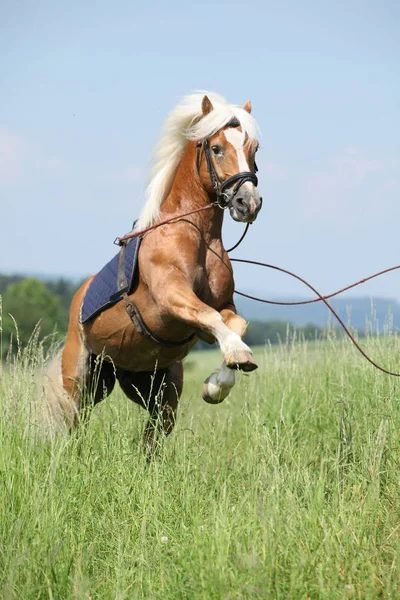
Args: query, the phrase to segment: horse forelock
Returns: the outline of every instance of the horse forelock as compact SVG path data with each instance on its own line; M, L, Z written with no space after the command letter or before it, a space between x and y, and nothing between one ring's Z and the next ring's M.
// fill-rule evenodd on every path
M165 122L153 155L153 165L146 192L146 203L136 225L136 231L150 226L159 216L160 208L170 191L179 165L189 140L197 141L213 135L228 124L233 119L237 119L248 140L257 139L260 130L254 118L244 109L236 105L229 105L222 96L212 92L199 92L187 96L171 111ZM201 106L204 95L208 96L213 106L213 110L203 117Z

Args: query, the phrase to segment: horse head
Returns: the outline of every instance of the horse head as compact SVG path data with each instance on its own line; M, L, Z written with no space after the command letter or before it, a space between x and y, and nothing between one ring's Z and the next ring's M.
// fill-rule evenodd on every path
M197 169L202 185L211 196L216 196L221 208L228 208L231 216L235 221L244 222L254 222L262 206L262 200L257 188L258 183L255 157L259 144L254 134L255 128L254 121L250 115L251 109L250 101L247 101L242 109L238 107L226 123L220 128L209 136L197 141ZM208 96L204 96L202 102L202 119L209 130L212 123L214 108Z

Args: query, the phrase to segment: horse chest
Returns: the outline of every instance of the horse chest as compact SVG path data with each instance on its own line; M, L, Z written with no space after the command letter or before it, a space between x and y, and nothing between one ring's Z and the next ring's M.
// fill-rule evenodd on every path
M204 296L203 301L214 308L218 309L230 300L233 292L233 278L231 270L226 263L222 261L220 257L210 251L207 256L204 274L203 290Z

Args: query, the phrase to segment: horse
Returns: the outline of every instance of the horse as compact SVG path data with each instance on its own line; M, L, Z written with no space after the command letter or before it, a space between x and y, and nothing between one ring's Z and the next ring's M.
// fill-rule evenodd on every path
M206 92L187 95L167 117L156 149L144 207L133 231L142 236L138 259L138 279L133 291L84 323L81 318L82 305L95 276L88 278L76 293L71 303L68 331L60 359L59 391L63 398L65 421L72 430L91 412L87 407L97 404L111 393L117 380L127 397L148 410L149 418L144 434L145 447L152 449L161 434L169 435L175 425L178 404L183 388L183 361L199 339L209 343L218 342L223 358L222 366L207 378L203 384L202 397L208 403L217 404L226 398L234 385L236 370L250 372L257 368L251 349L242 341L248 324L237 313L233 298L234 287L233 270L222 240L224 209L238 222L251 223L257 218L262 202L257 186L255 154L258 148L258 126L251 113L250 100L241 107L229 104L218 94Z

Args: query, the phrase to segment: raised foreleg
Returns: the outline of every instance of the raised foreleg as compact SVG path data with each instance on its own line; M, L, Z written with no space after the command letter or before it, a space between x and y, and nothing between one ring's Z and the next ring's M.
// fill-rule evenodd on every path
M188 324L193 327L213 336L218 342L223 355L225 365L231 369L239 369L245 371L251 371L257 368L251 349L242 341L240 335L225 324L223 315L201 301L192 290L184 276L178 272L174 272L167 280L169 285L154 287L153 291L160 311L167 316L172 316ZM241 317L234 315L237 319ZM233 316L228 319L233 320Z

